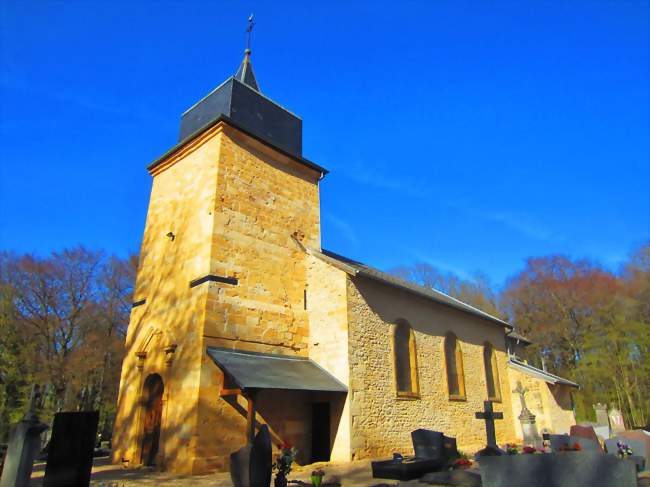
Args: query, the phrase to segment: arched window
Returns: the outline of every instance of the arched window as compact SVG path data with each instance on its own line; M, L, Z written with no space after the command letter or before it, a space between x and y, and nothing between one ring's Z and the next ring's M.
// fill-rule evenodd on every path
M492 346L489 342L484 343L484 364L486 376L488 399L494 401L501 401L501 397L500 386L497 363L496 359L496 355Z
M453 333L448 333L445 338L444 348L447 377L448 390L450 399L465 399L465 389L462 353L459 342Z
M415 337L413 330L408 323L401 321L395 325L393 340L393 346L396 384L397 394L400 396L417 396L418 392L418 386Z

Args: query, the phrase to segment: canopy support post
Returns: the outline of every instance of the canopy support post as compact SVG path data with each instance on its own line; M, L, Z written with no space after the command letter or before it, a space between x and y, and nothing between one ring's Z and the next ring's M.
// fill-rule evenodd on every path
M256 407L256 402L257 390L250 390L252 391L247 391L245 396L248 402L247 413L247 444L252 445L255 435L255 429Z

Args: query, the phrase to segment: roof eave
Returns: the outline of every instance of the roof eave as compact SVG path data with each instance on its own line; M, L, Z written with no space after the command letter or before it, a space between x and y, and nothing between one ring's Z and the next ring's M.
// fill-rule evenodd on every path
M480 317L492 323L510 329L514 328L510 324L456 299L450 296L444 295L453 301L451 303L432 297L429 291L436 291L425 289L419 290L405 283L404 285L382 278L382 277L344 263L323 253L322 251L310 248L306 248L307 252L354 277L360 276L372 279L382 284L403 290L443 305L449 306L472 315ZM453 302L460 304L456 306Z
M511 357L510 357L507 364L523 372L537 377L552 384L559 384L580 389L580 385L574 382L555 375L519 361Z
M244 133L248 136L269 147L289 158L310 169L320 173L323 177L329 173L327 169L302 157L299 157L284 150L278 147L266 140L248 131L240 125L234 122L224 114L218 115L218 117L204 125L193 133L177 144L147 166L146 169L150 172L189 143L197 138L206 131L221 122L223 122Z

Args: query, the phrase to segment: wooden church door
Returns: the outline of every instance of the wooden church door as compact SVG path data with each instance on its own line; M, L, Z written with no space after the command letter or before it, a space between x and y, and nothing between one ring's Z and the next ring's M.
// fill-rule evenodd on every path
M144 401L144 427L141 462L145 465L154 465L156 456L159 449L160 429L161 425L163 397L164 388L162 378L157 374L153 374L148 376L145 381L143 391Z

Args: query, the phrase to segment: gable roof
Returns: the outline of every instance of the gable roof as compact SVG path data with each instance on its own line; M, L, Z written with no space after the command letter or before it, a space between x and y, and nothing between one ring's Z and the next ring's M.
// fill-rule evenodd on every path
M519 360L512 356L510 356L507 364L515 369L534 377L541 379L549 383L565 385L572 387L579 388L579 384L576 383L532 366Z
M332 265L352 276L359 276L369 278L389 286L400 289L448 306L461 310L490 321L501 326L512 329L512 325L500 319L446 294L437 290L419 285L399 278L362 263L323 249L320 251L314 249L306 248L307 252L323 261Z

